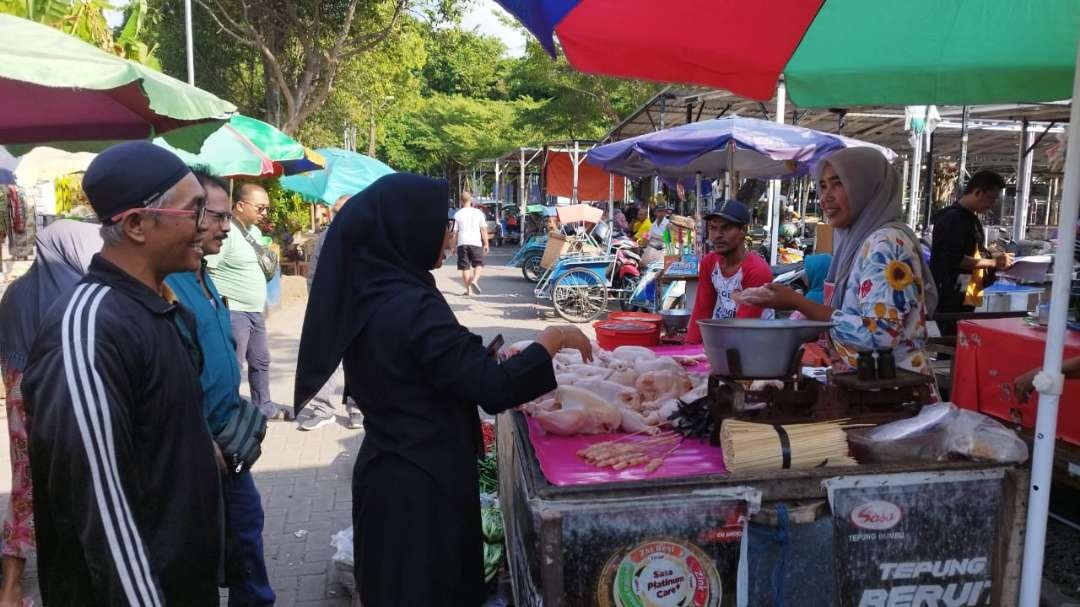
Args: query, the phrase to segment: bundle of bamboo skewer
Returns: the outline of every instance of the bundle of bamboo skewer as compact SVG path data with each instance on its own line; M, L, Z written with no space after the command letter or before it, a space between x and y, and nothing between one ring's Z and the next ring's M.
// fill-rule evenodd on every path
M858 464L850 455L843 420L787 425L754 423L729 419L722 421L720 437L725 466L729 472L741 472L788 469L802 469L823 466L847 466Z

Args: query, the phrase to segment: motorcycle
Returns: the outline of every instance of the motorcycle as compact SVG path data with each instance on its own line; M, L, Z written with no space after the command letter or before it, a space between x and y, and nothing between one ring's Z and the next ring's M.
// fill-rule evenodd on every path
M778 264L771 267L774 283L786 285L801 294L805 294L809 289L805 271L805 265L803 261L799 261L794 263Z

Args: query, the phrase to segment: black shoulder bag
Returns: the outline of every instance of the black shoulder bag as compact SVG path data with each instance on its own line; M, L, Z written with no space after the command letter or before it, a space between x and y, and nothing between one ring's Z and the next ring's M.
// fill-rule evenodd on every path
M278 260L277 256L272 250L258 242L251 235L245 226L234 220L234 227L240 231L244 238L254 250L260 267L267 282L273 279L276 274L278 266Z

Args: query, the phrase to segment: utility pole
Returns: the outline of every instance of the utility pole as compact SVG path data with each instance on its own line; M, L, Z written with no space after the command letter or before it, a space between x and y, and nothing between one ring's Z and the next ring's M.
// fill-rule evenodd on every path
M194 68L192 12L191 0L185 0L184 4L185 8L185 27L186 49L187 75L187 80L188 84L194 86L195 81Z

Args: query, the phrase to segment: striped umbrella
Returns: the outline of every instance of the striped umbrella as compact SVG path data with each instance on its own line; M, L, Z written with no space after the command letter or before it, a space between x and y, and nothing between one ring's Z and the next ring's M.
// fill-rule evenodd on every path
M548 52L555 55L555 34L570 64L584 72L665 82L692 83L725 89L752 99L767 100L774 95L779 77L783 74L790 98L800 107L842 107L858 105L978 104L1003 102L1059 100L1069 98L1080 17L1080 0L1040 0L1036 3L1013 0L907 0L901 3L890 0L671 0L661 4L648 0L496 0L533 33Z

